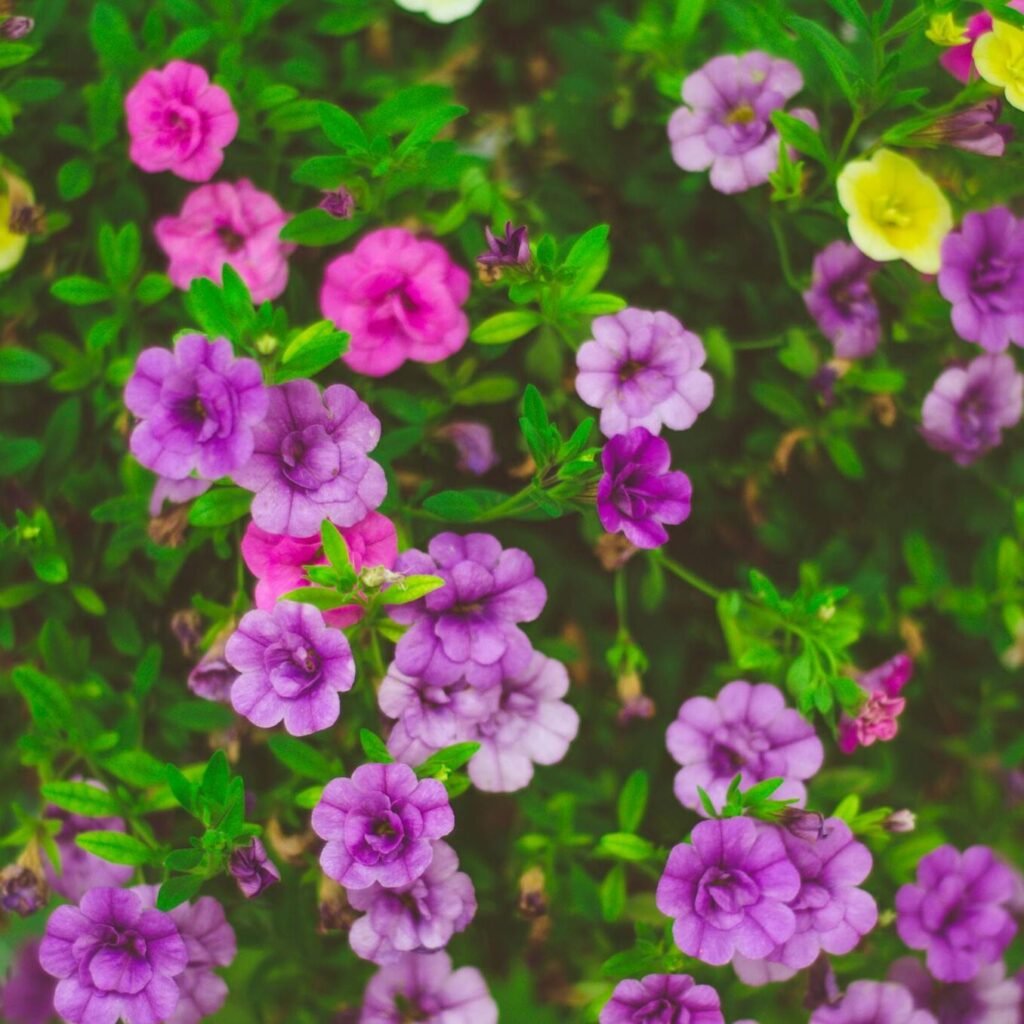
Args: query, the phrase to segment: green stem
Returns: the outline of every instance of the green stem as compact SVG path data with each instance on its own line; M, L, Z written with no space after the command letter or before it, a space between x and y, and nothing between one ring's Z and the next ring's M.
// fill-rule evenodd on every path
M657 551L653 556L663 568L716 602L722 595L723 591L717 588L667 556Z
M802 286L793 272L789 253L788 244L777 217L773 212L769 218L771 230L776 243L783 275L788 285L796 291L803 291Z

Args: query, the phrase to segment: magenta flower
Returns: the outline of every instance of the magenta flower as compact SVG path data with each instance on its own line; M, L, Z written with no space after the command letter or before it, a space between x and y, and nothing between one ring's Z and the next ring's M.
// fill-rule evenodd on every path
M157 241L169 258L168 276L177 287L186 290L195 278L208 278L219 283L224 265L230 265L244 281L255 303L276 298L283 292L288 278L287 256L295 247L280 240L279 232L290 217L271 196L258 190L246 179L234 183L220 182L199 187L188 195L178 217L164 216L157 221L154 230Z
M673 935L679 950L708 964L721 965L730 961L735 953L754 959L766 957L778 946L791 938L796 928L796 917L788 904L800 893L801 881L799 873L790 860L778 830L743 817L702 821L693 828L690 844L679 844L672 849L655 895L659 911L675 919Z
M454 817L445 787L435 779L418 780L410 766L396 764L365 764L356 769L350 778L338 778L328 783L312 815L312 825L317 834L327 842L320 859L323 870L331 878L350 889L361 889L377 883L386 888L393 889L409 885L421 877L430 865L434 854L434 841L450 833L454 827Z
M322 394L312 380L293 380L271 389L268 414L255 431L255 453L245 466L234 473L235 483L256 493L252 507L252 521L266 532L304 539L318 533L323 520L328 519L340 527L352 527L380 504L388 489L382 468L367 456L380 439L380 422L350 387L338 384L329 386Z
M916 950L925 950L928 969L935 978L947 982L967 982L973 980L984 966L999 961L1017 930L1007 906L1014 894L1014 873L986 846L972 846L962 853L949 845L944 845L922 858L918 865L916 884L904 884L896 894L897 932L907 946Z
M879 740L888 741L894 739L898 731L897 717L904 711L906 700L899 695L913 675L913 660L902 652L872 670L858 676L857 681L866 694L866 700L855 718L843 715L839 724L839 746L842 753L851 754L860 746L870 746Z
M483 423L463 421L455 421L444 425L436 431L436 436L449 442L455 447L458 458L456 466L459 470L477 476L483 475L498 464L499 460L494 444L493 434L490 427Z
M1024 988L1017 979L1006 977L1006 965L1002 961L983 967L971 982L938 985L918 959L905 957L893 962L888 973L889 980L901 984L910 991L918 1007L932 1012L938 1024L1020 1024L1021 1005L1024 1000Z
M832 343L837 357L851 360L868 356L877 348L881 335L880 312L870 287L870 280L879 265L866 257L852 243L837 241L829 244L814 258L811 287L803 295L805 305L827 339Z
M609 1001L601 1011L598 1024L725 1024L718 994L712 986L697 984L691 976L684 974L651 974L640 980L627 979L617 985Z
M824 749L812 726L795 710L786 707L782 692L772 684L736 681L726 684L714 699L698 696L682 703L676 721L669 726L666 736L667 750L682 767L675 777L674 793L683 806L704 814L697 787L705 789L716 808L722 805L730 782L739 773L744 789L770 778L784 778L784 784L774 793L776 799L796 799L801 805L807 797L803 782L816 774L824 759Z
M597 317L592 324L593 339L584 343L577 354L576 390L583 401L601 410L600 428L607 437L625 433L634 427L643 426L656 435L664 426L677 430L687 430L710 405L714 391L713 379L702 368L707 356L700 339L670 314L629 308L615 314Z
M236 848L232 853L229 860L229 869L245 899L252 899L257 897L268 888L280 881L280 874L276 866L269 856L261 840L254 836L248 845Z
M189 957L187 946L171 916L146 907L137 892L112 888L96 888L84 895L79 906L61 905L51 914L40 949L40 963L44 970L58 980L53 1009L70 1024L114 1024L123 1017L125 1024L158 1024L169 1021L179 1002L179 988L175 980L187 968Z
M841 1000L836 1005L824 1005L816 1009L811 1016L809 1024L936 1024L935 1018L927 1011L916 1008L910 992L901 985L890 982L855 981L849 987Z
M168 171L188 181L199 182L210 180L223 161L223 150L236 136L239 119L225 90L210 83L208 73L201 66L174 59L163 68L147 71L125 96L125 106L128 132L131 138L129 154L132 161L143 170L150 173Z
M803 86L802 74L794 64L758 50L741 55L725 55L714 57L683 81L682 96L687 106L678 108L667 124L673 159L685 171L702 171L709 168L712 187L723 193L738 193L763 184L778 167L780 138L771 121L771 114L784 106ZM817 127L813 113L804 109L793 109L791 115Z
M39 951L41 939L30 939L15 949L9 972L5 979L0 978L0 1017L9 1024L48 1024L53 1018L53 998L57 982L39 965Z
M353 370L372 376L384 376L399 368L406 360L428 363L439 362L462 348L469 334L468 320L461 308L469 295L470 285L469 275L452 261L443 247L434 241L419 239L403 228L384 228L364 236L352 252L336 257L327 267L320 298L322 314L351 335L350 348L343 358Z

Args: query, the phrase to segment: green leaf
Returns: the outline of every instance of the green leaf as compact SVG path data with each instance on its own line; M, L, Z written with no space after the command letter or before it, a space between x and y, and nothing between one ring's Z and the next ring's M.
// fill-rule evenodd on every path
M625 867L622 863L613 865L601 883L600 892L600 900L603 919L610 924L619 920L625 907L627 896Z
M116 832L96 830L82 832L75 837L76 844L82 849L111 863L136 866L152 863L156 853L134 836Z
M324 520L321 526L321 540L325 555L330 565L336 569L343 570L351 569L352 565L348 546L337 527L328 520Z
M94 179L94 169L91 163L80 157L75 157L62 165L57 171L57 181L58 193L61 199L68 201L76 199L88 193L92 186Z
M202 776L199 788L199 794L209 800L216 805L221 805L226 801L228 788L231 777L230 768L225 751L216 749L209 759Z
M807 45L807 51L815 54L823 61L835 80L843 94L851 104L855 104L863 81L858 61L851 51L819 22L803 17L793 15L788 20L788 24Z
M865 472L864 466L854 446L844 435L830 434L824 438L824 445L830 457L838 470L845 476L851 479L859 480L864 478Z
M190 871L199 866L205 856L202 850L193 848L175 850L166 856L163 863L165 868L172 871Z
M444 773L456 771L470 761L480 748L481 744L477 742L462 742L447 747L433 754L416 769L417 775L421 778L433 777L440 772Z
M628 305L627 300L620 296L606 292L592 292L574 300L570 300L566 305L573 312L580 315L592 317L614 313L623 309Z
M60 301L70 305L77 305L81 306L90 305L109 300L112 296L112 291L107 283L82 275L72 275L57 280L50 286L50 293Z
M44 784L41 788L42 796L51 803L72 813L91 818L113 817L120 815L122 810L118 801L107 791L87 782L67 781L58 781Z
M425 499L422 508L441 519L450 522L474 522L490 510L504 504L508 499L508 495L497 491L480 488L474 489L442 491Z
M224 526L236 521L249 513L252 500L251 492L232 486L214 488L197 497L189 510L188 521L193 526L211 528Z
M451 400L457 404L468 405L490 404L507 401L517 396L519 392L519 383L513 376L496 376L484 377L456 391Z
M315 208L300 213L290 219L282 228L279 236L282 240L312 247L335 245L345 241L361 229L365 221L364 217L357 215L347 219L335 217L323 209Z
M11 677L15 687L27 703L33 722L46 729L63 729L72 732L75 716L71 702L58 682L47 676L31 665L21 665L13 669Z
M647 773L641 770L636 770L627 779L619 795L617 809L619 827L623 832L632 833L638 828L643 818L647 803L649 791L649 777Z
M394 759L388 751L385 743L379 736L370 730L364 728L359 730L359 740L365 755L370 762L377 763L393 763Z
M115 74L127 76L139 66L142 53L134 37L128 17L116 6L103 0L93 5L89 20L89 33L92 44L104 67Z
M188 730L198 732L208 732L226 728L234 720L230 709L221 704L205 700L197 699L180 701L164 708L163 717L166 722L177 725Z
M289 600L299 603L311 605L322 611L327 611L353 604L353 599L350 595L341 593L335 589L311 586L297 588L280 595L279 600Z
M164 766L164 777L174 797L182 807L191 812L195 806L195 799L198 787L187 778L175 765L169 763Z
M136 787L145 788L161 785L166 782L166 772L164 764L144 751L122 751L111 756L103 761L103 767L120 780Z
M271 735L267 743L275 758L282 764L298 775L325 783L335 774L335 767L327 757L308 743L294 737L283 735Z
M91 587L84 584L76 583L69 586L72 596L78 605L87 613L98 617L105 615L107 610L106 605L101 596Z
M179 875L168 879L163 882L157 895L156 906L158 910L167 912L192 899L201 889L204 879L201 875Z
M495 345L508 343L525 335L541 324L542 319L539 313L529 310L517 310L494 315L477 325L470 334L471 340L482 345Z
M8 477L33 467L42 457L44 453L44 447L36 438L17 438L0 435L0 477ZM0 600L0 608L6 607Z
M341 149L363 152L368 148L369 142L365 132L356 119L348 112L333 104L322 102L316 105L321 126L325 136L332 144Z
M303 330L288 343L282 355L282 365L275 374L275 383L281 383L288 380L312 377L323 369L336 362L347 349L349 334L338 330L330 320L322 320Z
M395 157L400 160L414 150L430 143L439 132L454 120L465 115L468 111L466 107L452 104L444 106L421 119L397 147L395 151Z
M16 66L25 62L36 53L35 47L28 43L14 42L1 42L0 47L0 69Z
M772 113L771 118L773 123L784 141L800 153L816 160L826 166L830 165L831 159L819 132L804 121L780 110Z
M750 387L751 395L757 403L787 423L806 422L808 415L803 403L789 388L773 382L764 380L755 380Z
M27 349L14 346L0 348L0 385L17 385L31 383L47 377L53 366L45 357Z
M599 840L595 849L595 855L633 862L643 862L658 856L657 850L651 842L643 838L627 832L615 832L603 835Z
M409 575L394 583L390 584L381 596L382 603L386 605L399 605L411 603L444 586L445 582L442 578L430 575Z
M608 243L609 225L602 224L588 230L573 244L562 266L575 274L572 284L567 294L571 298L579 298L591 292L603 276L609 262L610 252Z
M151 305L164 299L172 292L174 287L171 281L165 274L155 273L146 273L135 287L135 297L142 305Z

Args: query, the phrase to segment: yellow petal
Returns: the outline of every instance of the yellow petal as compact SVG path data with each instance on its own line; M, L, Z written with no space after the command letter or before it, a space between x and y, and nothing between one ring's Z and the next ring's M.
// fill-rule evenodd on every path
M939 15L933 15L925 34L928 39L937 45L945 47L952 47L970 42L963 24L958 23L951 13Z
M1024 110L1024 31L1004 22L996 21L991 32L984 34L976 41L973 52L974 62L981 77L990 83L1004 88L1007 102L1018 109Z

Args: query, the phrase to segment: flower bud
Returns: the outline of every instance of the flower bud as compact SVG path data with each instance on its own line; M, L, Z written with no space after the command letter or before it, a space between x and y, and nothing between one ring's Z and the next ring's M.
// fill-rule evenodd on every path
M815 842L828 836L832 830L826 825L824 817L820 812L807 810L795 807L788 807L780 814L779 823L793 835L811 842Z
M8 866L0 870L0 907L4 912L26 917L34 913L46 905L49 893L42 871L34 868L28 864L19 862Z
M33 18L25 16L13 16L6 19L0 26L0 37L10 41L22 39L33 31L35 22Z
M231 855L229 865L230 871L235 879L242 894L248 899L256 898L267 888L280 881L279 871L269 857L263 844L259 838L253 837L248 846L236 848Z
M902 809L891 812L882 824L884 829L891 833L897 834L908 833L914 831L916 826L916 815L908 809Z

